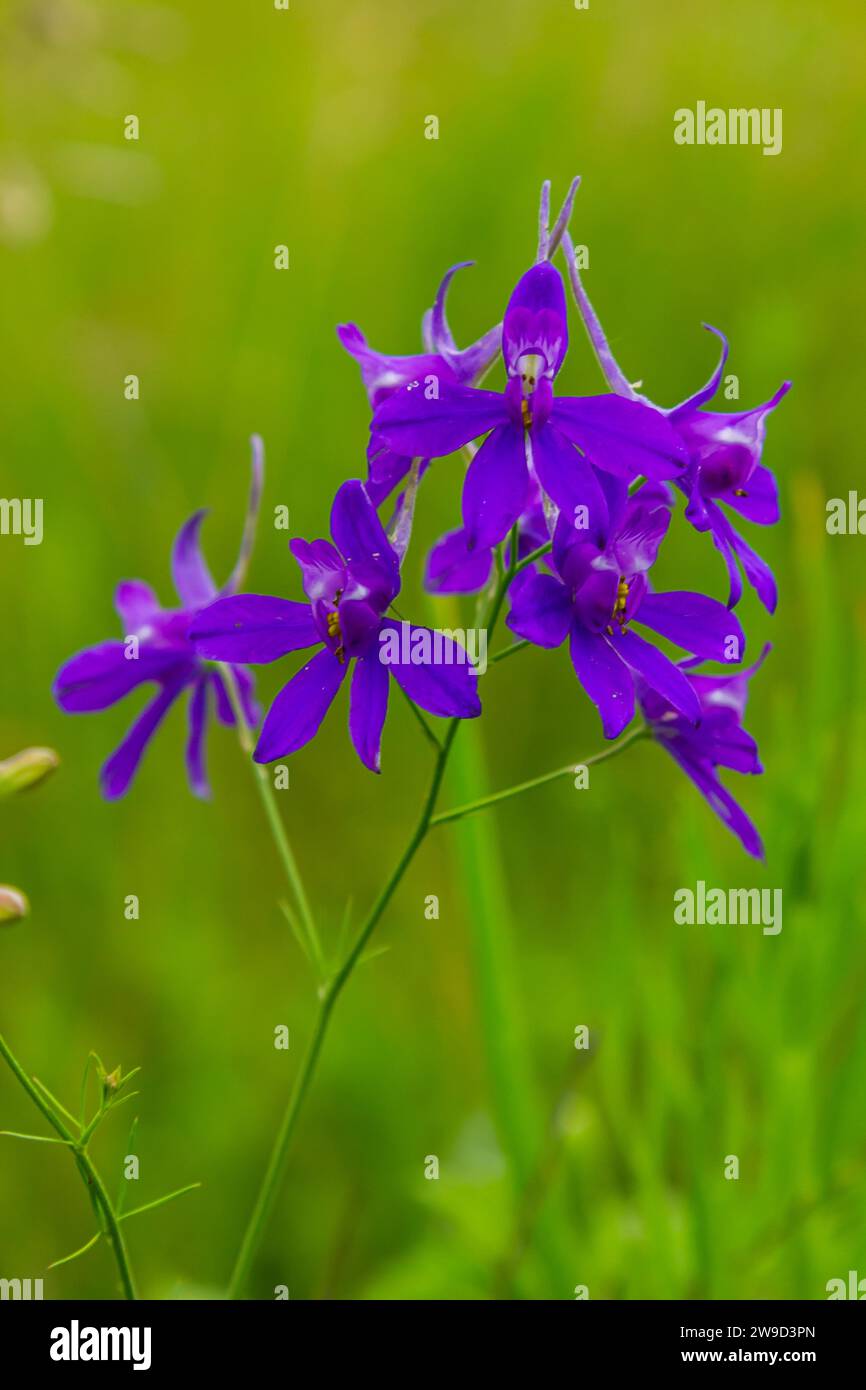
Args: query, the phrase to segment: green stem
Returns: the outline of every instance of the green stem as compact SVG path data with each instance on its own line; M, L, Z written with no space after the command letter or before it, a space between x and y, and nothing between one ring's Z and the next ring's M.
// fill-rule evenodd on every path
M281 1186L293 1136L303 1103L315 1073L333 1009L398 886L432 824L436 802L453 742L461 722L458 717L448 722L442 741L436 740L438 749L430 786L415 830L368 916L343 964L321 990L319 1009L312 1036L295 1082L272 1149L269 1161L231 1276L227 1292L228 1299L237 1299L242 1292ZM492 598L485 625L490 634L494 629L509 585L517 570L517 529L515 525L511 538L511 564L504 570L499 547L500 579Z
M277 852L299 908L310 953L321 976L325 973L324 956L312 912L296 860L277 805L274 791L267 769L253 760L253 742L232 667L219 662L219 670L225 684L235 716L240 745L250 764Z
M400 691L413 713L428 741L432 743L435 748L440 749L441 743L438 737L421 711L415 703L398 682L395 682L399 691Z
M104 1230L113 1251L125 1297L130 1300L137 1300L137 1294L126 1245L111 1199L87 1149L82 1135L76 1136L56 1111L49 1105L15 1057L4 1038L0 1034L0 1053L30 1098L50 1125L71 1148L73 1156L95 1209L104 1222Z
M523 649L531 645L527 639L520 639L501 649L490 657L490 665L504 660Z
M525 792L545 785L568 775L574 775L576 768L593 766L616 756L631 744L647 734L646 726L641 725L611 745L592 756L474 801L434 816L431 822L431 828L460 819Z
M522 559L515 563L513 569L513 575L518 574L551 552L552 548L552 540L544 543Z
M227 1293L230 1300L240 1297L282 1183L282 1178L301 1107L314 1075L333 1009L407 869L427 834L453 740L461 721L456 718L449 723L437 757L431 782L418 823L413 834L369 914L343 964L324 988L313 1033L274 1143L267 1169L235 1263Z

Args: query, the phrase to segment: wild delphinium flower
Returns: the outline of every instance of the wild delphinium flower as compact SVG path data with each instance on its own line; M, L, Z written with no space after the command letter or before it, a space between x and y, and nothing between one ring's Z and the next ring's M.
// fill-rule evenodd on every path
M385 616L400 590L399 556L388 538L362 483L350 480L337 491L330 516L333 542L293 540L290 549L300 568L308 604L250 593L221 599L199 614L189 634L201 656L218 661L263 663L314 645L322 649L282 688L266 716L254 757L263 764L297 751L313 737L349 671L353 669L349 720L350 736L360 760L371 770L379 773L381 737L387 709L390 671L411 701L432 714L444 717L470 718L480 714L477 680L465 653L455 642L424 629ZM438 647L439 660L417 660L423 648L432 653Z
M511 296L503 321L502 349L508 380L504 393L459 386L443 380L415 381L392 396L374 412L372 428L391 448L411 456L431 457L451 453L486 433L487 437L470 462L463 489L462 509L469 548L499 544L526 507L535 479L555 505L570 515L578 504L589 506L591 521L604 513L604 496L591 465L629 481L642 474L655 479L673 478L686 464L686 452L675 432L657 411L614 394L591 397L553 397L553 382L566 355L568 340L564 286L556 268L543 259L522 276Z
M696 726L690 723L664 697L641 681L638 687L638 698L650 733L657 742L666 749L702 794L716 814L740 840L747 852L757 858L764 858L763 844L755 827L720 780L717 770L721 766L747 775L763 773L755 740L742 726L748 694L749 681L762 664L770 648L768 644L757 661L751 667L726 675L695 674L688 669L687 678L699 701L700 719Z
M705 386L677 406L667 409L655 406L628 381L615 359L600 323L582 285L572 243L567 234L562 238L574 295L606 379L614 391L658 410L674 427L687 453L688 466L675 482L687 497L686 517L698 531L709 531L727 566L730 580L729 607L735 606L742 594L741 568L769 612L775 611L777 596L775 580L768 565L739 534L719 504L725 504L746 520L762 525L772 525L779 519L778 494L775 477L761 462L767 419L792 385L787 380L767 402L744 412L715 412L704 408L718 391L728 355L728 341L718 329L703 325L722 341L719 363Z
M373 411L398 391L418 383L445 382L455 386L474 386L481 381L501 351L502 323L497 324L469 347L461 350L456 345L446 316L446 296L456 271L474 265L473 261L463 261L451 267L442 280L433 306L422 317L423 354L391 355L379 353L370 348L359 328L353 323L339 325L337 331L341 344L358 362L370 405ZM368 467L367 492L377 507L409 472L417 456L419 477L426 469L430 457L410 454L392 448L373 428L367 448ZM567 227L579 181L576 177L571 184L553 229L548 227L550 183L543 184L539 225L539 259L546 259L556 250Z
M462 262L450 268L442 281L432 309L425 314L422 321L423 354L401 356L382 354L369 347L359 328L353 322L338 326L337 333L342 345L358 362L370 405L373 410L396 391L414 380L431 376L458 385L471 384L481 379L499 352L501 324L495 326L467 349L457 349L446 317L445 302L450 283L457 270L470 266L473 262ZM377 507L409 472L414 459L391 450L383 439L374 433L367 446L368 467L367 492ZM419 474L424 472L428 460L419 460Z
M556 525L551 556L554 572L528 575L512 590L512 603L507 625L521 638L542 647L557 647L569 638L571 660L579 680L598 709L606 738L617 738L634 716L635 684L639 678L670 702L686 719L696 723L700 713L697 696L684 674L668 657L629 628L634 623L648 627L694 655L721 661L741 658L745 640L738 620L721 603L693 592L652 593L646 578L670 523L672 502L665 485L646 483L630 498L624 483L612 479L605 482L604 518L597 511L594 525L586 531L577 530L569 516L561 515Z
M110 640L78 653L60 668L53 690L60 707L68 713L94 712L106 709L141 685L152 682L158 690L101 771L102 793L109 799L119 798L127 792L146 748L169 709L184 694L189 694L189 735L185 757L190 787L200 798L210 795L205 766L205 738L212 700L219 722L234 726L236 717L223 675L202 663L189 639L189 629L197 613L221 593L234 593L244 578L251 551L262 487L262 442L253 439L253 474L247 516L239 556L231 576L221 590L217 590L199 546L199 530L207 512L197 511L180 530L172 551L172 574L181 605L180 609L163 609L151 587L139 581L123 581L116 590L115 603L123 626L124 640ZM244 717L252 728L258 722L251 676L240 666L232 671L239 692Z

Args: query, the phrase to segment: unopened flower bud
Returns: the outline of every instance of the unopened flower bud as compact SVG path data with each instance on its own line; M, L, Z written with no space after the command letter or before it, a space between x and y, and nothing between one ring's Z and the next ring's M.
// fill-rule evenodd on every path
M19 889L13 886L0 884L0 924L11 924L24 918L29 912L29 903L25 894Z
M112 1072L105 1075L103 1082L104 1093L108 1096L116 1091L121 1079L121 1067L119 1064Z
M32 747L15 754L4 761L0 761L0 796L10 795L36 785L56 769L60 762L59 755L53 749L42 747Z

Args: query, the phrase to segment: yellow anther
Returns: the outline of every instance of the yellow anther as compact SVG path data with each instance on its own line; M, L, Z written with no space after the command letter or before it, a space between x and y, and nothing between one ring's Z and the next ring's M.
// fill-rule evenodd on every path
M608 634L613 635L613 623L619 624L621 632L627 631L625 626L626 620L625 613L629 591L629 583L623 575L618 582L615 601L610 624L607 628Z
M531 428L532 422L532 417L528 400L524 398L521 401L521 410L523 426L527 430Z

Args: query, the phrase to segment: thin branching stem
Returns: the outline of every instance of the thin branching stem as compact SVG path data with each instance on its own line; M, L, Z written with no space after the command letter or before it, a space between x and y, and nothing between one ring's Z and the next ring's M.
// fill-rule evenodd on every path
M64 1143L70 1146L75 1162L101 1224L114 1256L125 1297L130 1300L137 1300L137 1292L126 1245L114 1206L101 1177L86 1147L85 1131L74 1132L67 1123L59 1103L51 1104L43 1092L27 1074L0 1034L0 1053L30 1098Z
M459 718L449 720L438 748L430 784L415 830L369 913L343 963L320 990L319 1010L309 1044L292 1089L254 1206L242 1240L228 1286L227 1297L235 1299L242 1295L271 1214L281 1188L292 1140L303 1104L313 1079L335 1005L365 950L391 899L432 825L437 801L452 746L461 722ZM510 583L518 569L517 553L518 529L516 524L511 534L509 565L504 565L502 545L497 550L497 565L499 578L490 603L485 625L490 635L494 630Z
M254 778L278 855L299 910L310 957L322 977L325 972L324 955L313 915L294 853L282 820L269 774L266 768L253 760L253 742L233 670L228 664L219 663L219 669L227 690L235 716L239 742L253 771Z
M524 782L491 794L468 804L439 813L432 818L431 828L458 820L528 791L533 790L569 775L573 776L578 768L588 768L615 757L637 740L647 735L646 726L639 726L606 748L591 756Z

